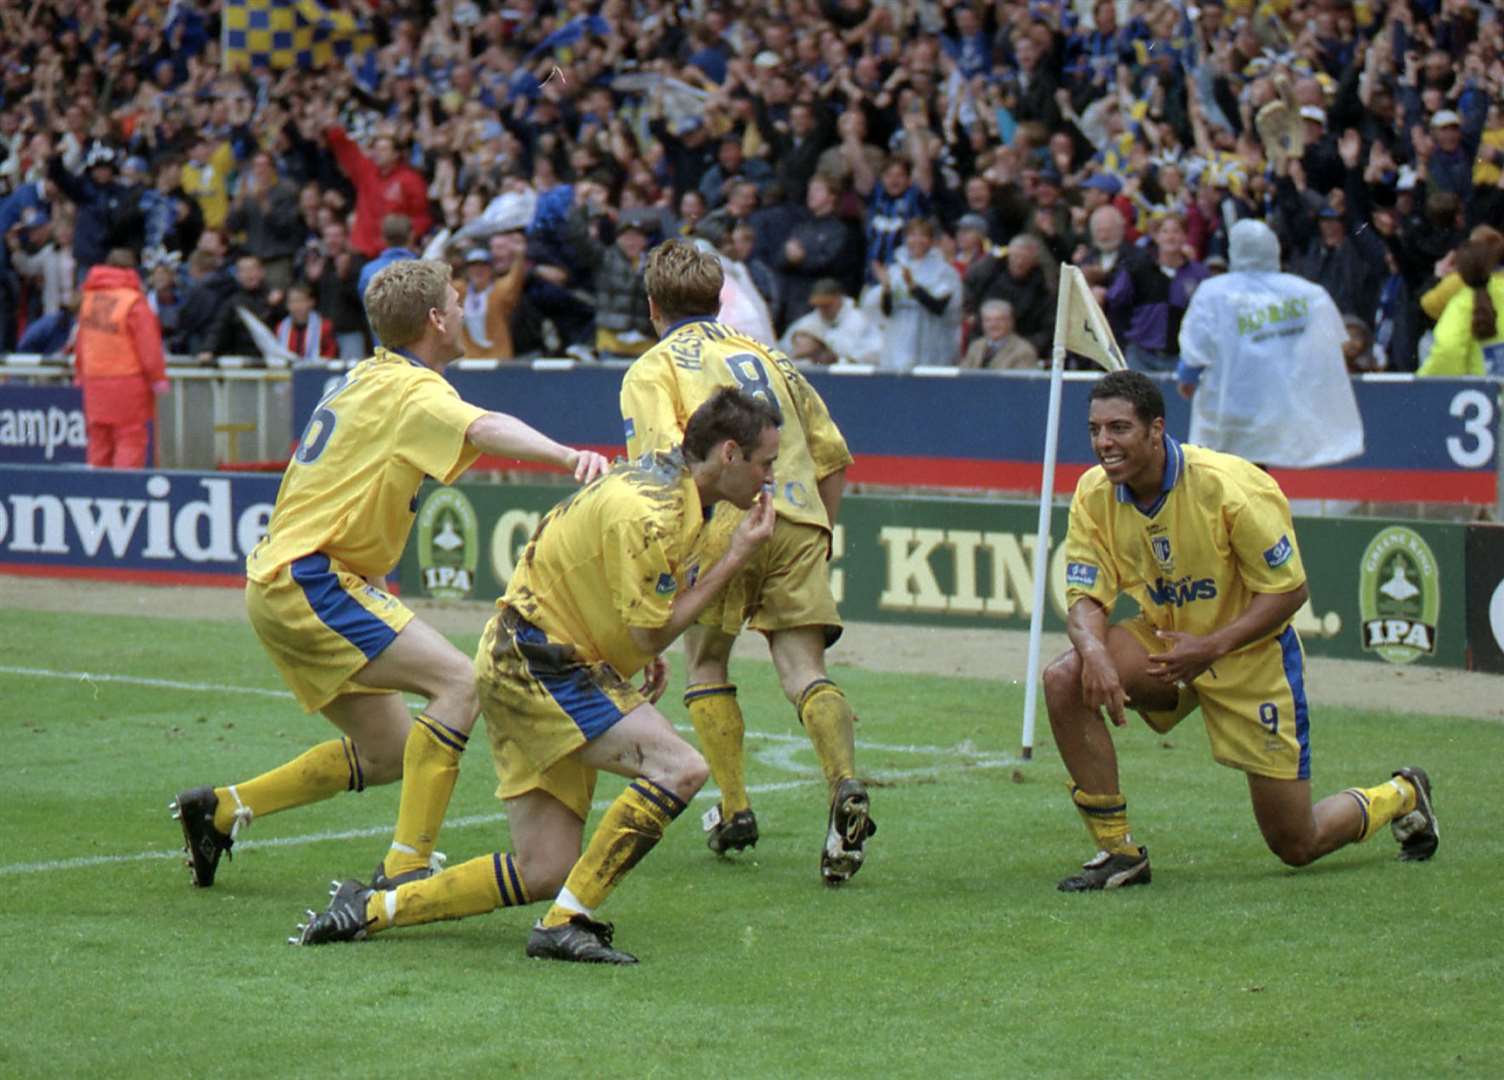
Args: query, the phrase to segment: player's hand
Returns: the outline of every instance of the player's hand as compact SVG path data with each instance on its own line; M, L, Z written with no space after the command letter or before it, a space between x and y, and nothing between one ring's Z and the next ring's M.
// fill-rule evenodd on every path
M572 461L569 465L576 481L582 485L587 484L610 470L610 462L602 455L589 449L579 449L572 452Z
M730 553L743 562L751 553L771 536L776 519L771 493L765 490L758 494L757 499L737 526L732 536Z
M1177 390L1181 397L1187 400L1191 400L1196 392L1196 385L1192 383L1177 383Z
M669 666L667 660L661 655L653 658L644 670L644 678L639 690L650 703L656 703L663 695L666 690L669 676Z
M1082 679L1083 698L1086 706L1099 715L1102 709L1106 708L1108 717L1115 726L1121 727L1126 724L1125 706L1128 699L1119 679L1115 666L1105 657L1083 658Z
M1221 655L1210 638L1174 631L1157 631L1155 636L1171 645L1167 651L1149 656L1147 674L1167 682L1187 685L1211 666Z

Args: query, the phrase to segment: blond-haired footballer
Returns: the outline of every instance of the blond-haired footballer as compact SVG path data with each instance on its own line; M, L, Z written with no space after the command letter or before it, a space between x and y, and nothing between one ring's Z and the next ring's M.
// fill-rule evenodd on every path
M478 648L474 664L513 848L476 858L429 878L382 891L351 880L337 887L328 908L300 928L300 944L355 940L387 929L470 915L554 897L526 946L532 957L619 964L635 963L635 957L612 946L613 929L596 912L630 869L649 853L705 781L707 764L654 707L668 676L660 652L694 621L716 593L744 567L774 530L774 511L765 491L780 444L777 413L765 403L729 389L708 400L689 420L682 447L624 464L549 511L523 554ZM700 560L702 534L712 506L723 501L746 512L714 565ZM599 768L627 776L632 781L607 809L582 854L581 843Z
M1069 650L1054 660L1044 672L1045 697L1053 736L1071 778L1071 796L1099 852L1057 886L1068 893L1149 884L1149 855L1131 834L1113 742L1102 713L1122 727L1125 707L1138 710L1153 731L1166 732L1199 706L1215 761L1246 774L1255 819L1270 850L1289 866L1304 866L1391 823L1405 861L1429 860L1439 844L1429 778L1422 768L1399 768L1389 781L1370 788L1350 788L1312 804L1308 707L1302 645L1291 621L1309 593L1288 503L1276 482L1259 467L1232 455L1178 443L1165 432L1163 396L1151 379L1125 369L1105 375L1090 391L1088 429L1098 464L1081 477L1073 499L1066 543ZM1110 626L1112 608L1123 593L1137 600L1142 614Z
M847 882L863 863L867 838L873 833L868 792L855 775L853 713L840 687L828 676L824 654L843 629L826 575L832 535L851 455L823 400L786 357L717 321L723 276L717 255L676 239L654 249L644 270L651 316L661 341L632 364L623 380L621 404L629 455L670 446L680 440L687 417L721 387L735 387L773 405L783 418L783 444L772 494L778 520L772 540L686 635L688 678L685 703L721 794L720 805L707 816L708 846L718 854L756 844L758 832L745 783L743 756L744 720L727 674L733 642L745 623L765 635L780 683L815 749L828 785L829 813L820 858L821 879L832 886ZM724 538L735 527L739 512L729 505L717 511L712 534Z
M426 477L452 484L482 453L555 463L586 484L609 467L599 454L562 445L513 417L464 403L440 372L458 356L462 315L447 263L404 259L377 273L366 294L367 311L382 347L339 379L319 401L282 480L266 535L247 558L247 610L254 630L298 702L309 712L320 712L342 733L275 769L247 781L183 791L171 807L181 823L194 885L212 886L221 855L230 852L238 829L258 817L402 778L403 788L394 840L374 876L396 880L425 875L478 707L471 664L463 654L380 585L397 563L413 524L419 487ZM428 700L415 720L401 693L417 693Z

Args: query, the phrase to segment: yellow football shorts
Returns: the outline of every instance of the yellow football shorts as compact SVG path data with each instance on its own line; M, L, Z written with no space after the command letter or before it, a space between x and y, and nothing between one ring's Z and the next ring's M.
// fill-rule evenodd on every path
M828 573L829 534L817 526L790 521L779 516L771 537L698 617L700 624L717 627L734 637L745 624L762 633L808 626L825 627L827 646L835 643L842 631L841 619L830 588ZM731 535L746 513L724 502L716 507L701 548L701 569L707 569L728 550Z
M1307 703L1304 686L1304 652L1293 626L1288 626L1280 635L1222 658L1182 691L1175 710L1140 713L1153 730L1165 733L1200 706L1214 759L1220 764L1256 775L1279 779L1310 779L1310 759ZM1167 650L1167 644L1155 636L1155 628L1140 615L1121 624L1152 654Z
M353 683L351 678L381 653L415 615L393 596L316 551L282 567L269 583L247 582L246 603L251 625L296 699L309 713L318 711L342 694L389 692Z
M584 821L588 815L597 778L596 770L580 763L571 753L600 735L647 700L608 663L581 661L571 645L551 642L541 630L505 606L486 625L475 658L478 690L499 782L497 796L508 800L539 789L550 794Z

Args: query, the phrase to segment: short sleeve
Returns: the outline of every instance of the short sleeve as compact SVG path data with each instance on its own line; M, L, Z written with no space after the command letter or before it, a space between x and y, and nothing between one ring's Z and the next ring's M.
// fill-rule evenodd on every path
M673 603L679 587L670 554L659 535L644 529L641 520L615 522L601 544L605 575L611 592L612 604L626 626L653 629L666 625L671 617Z
M1119 571L1102 525L1088 510L1090 501L1079 485L1071 505L1066 543L1067 552L1066 573L1066 610L1084 597L1093 598L1110 614L1121 590Z
M670 365L654 358L635 361L624 377L620 397L620 404L628 459L634 461L646 453L670 449L682 442L684 425L688 418L680 415L682 407Z
M816 479L821 480L849 466L854 461L843 435L833 420L820 394L786 358L778 357L776 363L788 386L788 392L801 418L811 459L815 467Z
M1305 583L1306 577L1297 543L1288 502L1273 480L1244 489L1242 501L1230 503L1226 511L1230 518L1230 541L1244 582L1252 592L1277 594L1291 592Z
M453 387L440 377L417 380L409 389L398 420L397 455L426 475L445 484L453 483L479 456L479 450L466 440L466 434L473 423L487 411L463 401Z

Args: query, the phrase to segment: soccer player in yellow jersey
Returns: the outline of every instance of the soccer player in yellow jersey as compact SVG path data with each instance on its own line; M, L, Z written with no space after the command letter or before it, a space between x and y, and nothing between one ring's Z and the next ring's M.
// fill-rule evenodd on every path
M374 876L401 879L425 875L478 707L472 668L464 655L381 586L385 575L396 565L413 524L418 489L426 476L450 484L483 453L556 463L586 484L609 467L598 453L565 447L509 415L489 412L464 402L439 372L460 355L461 312L447 263L409 260L391 264L373 279L366 298L373 328L385 346L346 373L320 400L281 483L266 535L247 558L247 609L253 628L302 707L322 713L344 736L316 746L283 766L242 783L183 791L172 806L183 830L194 885L208 887L239 829L253 818L403 777L403 792L393 844ZM424 695L427 705L414 721L401 692Z
M646 262L645 283L659 343L632 364L623 381L621 400L629 456L676 445L693 410L721 387L736 387L773 405L783 418L783 439L772 499L779 519L772 540L685 636L688 676L685 703L722 797L706 818L709 847L718 853L754 845L759 837L745 782L743 759L744 723L727 670L734 640L745 623L766 636L778 678L814 746L828 785L829 817L820 859L821 878L830 885L844 884L862 866L867 838L874 832L867 790L855 776L853 713L840 688L828 677L824 654L843 629L826 575L831 539L851 454L819 395L784 355L716 321L724 275L716 255L675 239L656 248ZM715 513L707 550L714 551L735 526L740 512L728 505Z
M527 943L528 956L584 962L635 963L635 957L612 947L612 927L594 914L625 874L649 852L703 784L708 770L702 756L676 733L654 704L666 686L667 668L660 655L773 533L775 514L764 490L780 447L777 412L767 403L728 388L713 397L690 417L681 448L624 464L553 509L541 522L481 638L474 665L513 846L390 890L375 890L353 880L338 886L327 909L300 926L299 944L354 940L386 929L470 915L555 897ZM701 562L700 539L713 504L724 501L745 511L718 562ZM581 843L599 768L633 779L608 808L582 854Z
M1089 433L1099 464L1081 478L1072 503L1067 541L1068 650L1044 672L1045 697L1054 738L1071 778L1072 799L1099 851L1080 872L1059 882L1061 891L1087 891L1150 883L1149 854L1131 835L1112 739L1102 713L1122 727L1125 708L1137 709L1152 729L1164 733L1200 706L1215 761L1246 773L1255 819L1270 850L1290 866L1302 866L1391 824L1404 861L1429 860L1439 844L1429 779L1421 768L1402 768L1377 787L1348 789L1312 804L1303 647L1290 620L1309 595L1287 501L1269 474L1238 457L1178 443L1164 432L1164 399L1154 383L1140 373L1118 370L1097 381L1089 396ZM1143 614L1109 626L1113 604L1125 592L1139 603Z

